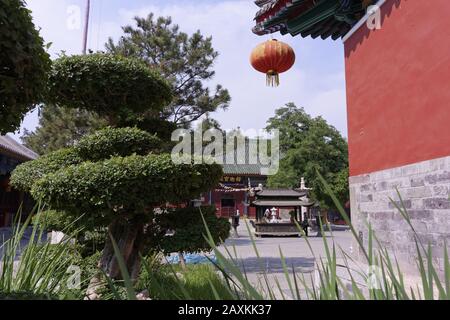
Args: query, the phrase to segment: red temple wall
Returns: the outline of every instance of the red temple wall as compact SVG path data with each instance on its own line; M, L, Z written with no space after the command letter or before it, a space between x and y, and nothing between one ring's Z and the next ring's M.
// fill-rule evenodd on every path
M215 206L217 210L217 214L220 216L227 217L239 210L241 217L245 212L245 208L244 204L245 198L245 193L247 193L243 191L239 192L226 192L217 190L213 190L211 193L211 205ZM222 208L221 201L224 196L229 197L233 197L235 205L232 209L231 207L227 208ZM256 209L253 207L248 207L248 213L249 217L256 217ZM205 204L209 204L209 198L210 194L208 192L205 196Z
M382 29L370 31L365 25L357 30L345 43L350 169L350 176L359 175L450 155L450 0L388 0L382 7Z

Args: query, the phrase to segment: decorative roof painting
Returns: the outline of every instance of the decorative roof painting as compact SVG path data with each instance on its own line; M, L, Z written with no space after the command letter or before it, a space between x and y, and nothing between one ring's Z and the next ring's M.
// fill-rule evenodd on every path
M289 33L293 36L301 35L303 37L311 36L313 38L321 37L322 39L326 39L330 37L334 40L342 37L365 15L367 8L371 5L375 4L378 0L257 0L256 3L260 8L255 17L256 25L253 29L253 32L258 35L263 35L278 32L284 35Z

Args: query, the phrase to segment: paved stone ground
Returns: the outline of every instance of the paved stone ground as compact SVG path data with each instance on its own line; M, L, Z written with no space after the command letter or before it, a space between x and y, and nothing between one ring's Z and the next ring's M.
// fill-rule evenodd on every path
M261 238L253 237L261 259L258 259L245 224L241 223L238 229L238 237L233 232L230 238L218 249L227 257L226 247L235 259L235 260L242 271L246 273L249 280L255 287L266 288L262 275L264 271L269 277L269 284L278 299L294 299L284 272L280 256L280 248L284 256L288 267L292 283L293 276L292 267L297 275L303 274L308 286L312 288L312 278L317 283L317 259L323 258L326 262L326 255L322 237L317 237L315 232L310 232L308 239L314 253L315 259L304 238L268 237ZM337 252L337 264L343 265L344 261L341 250L351 255L356 248L352 248L353 241L351 231L341 231L325 232L330 247L334 242ZM5 240L11 237L11 229L0 229L0 262L3 255L2 244ZM347 260L350 264L350 268L366 273L368 269L366 265L359 263L357 264ZM19 248L24 249L31 236L31 229L27 229ZM349 280L348 271L344 268L338 268L337 273L344 282ZM415 277L405 277L405 282L415 288L420 281ZM366 281L354 271L353 276L363 289L366 285ZM302 299L307 298L303 285L299 283ZM250 232L254 228L249 224ZM20 258L18 252L16 258ZM281 289L278 288L277 280Z
M292 267L297 274L303 273L310 287L312 286L311 277L314 279L318 275L315 271L317 268L316 261L304 238L271 237L255 238L256 246L262 259L258 260L245 224L241 224L238 229L238 238L233 232L231 237L226 241L225 245L231 253L233 257L237 254L237 262L241 269L246 272L249 280L255 286L261 286L262 274L261 269L262 267L269 277L269 283L278 298L283 298L283 293L286 299L292 299L292 294L285 276L280 256L280 247L286 260L287 265L290 270L292 282ZM349 254L352 252L352 235L350 231L333 231L333 238L330 232L326 232L326 236L330 246L334 243L337 250L338 264L343 262L342 254L340 252L339 247ZM308 239L317 259L321 257L325 259L326 255L322 237L316 237L317 232L311 232ZM346 270L342 269L338 271L338 275L345 279L349 278ZM221 252L227 255L225 247L220 247ZM275 278L277 279L280 285L282 293L280 293ZM300 290L302 295L305 299L305 290ZM249 225L251 231L254 229ZM351 267L358 267L354 265Z

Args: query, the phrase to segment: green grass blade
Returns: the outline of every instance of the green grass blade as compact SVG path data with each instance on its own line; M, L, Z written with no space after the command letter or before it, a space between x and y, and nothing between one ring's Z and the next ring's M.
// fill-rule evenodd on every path
M127 294L128 299L131 300L137 300L133 285L124 260L119 248L115 240L111 234L109 234L114 251L116 259L117 259L119 266L123 279Z
M295 298L296 295L295 295L291 280L289 274L286 263L286 261L281 249L281 246L279 246L279 252L280 254L283 271L287 282L293 298Z

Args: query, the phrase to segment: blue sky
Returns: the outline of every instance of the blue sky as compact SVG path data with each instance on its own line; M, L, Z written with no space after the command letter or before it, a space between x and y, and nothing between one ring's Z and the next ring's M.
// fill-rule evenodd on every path
M229 89L233 100L229 110L215 113L211 116L219 121L226 130L240 127L244 129L260 129L265 127L266 122L274 113L275 109L289 102L302 106L313 116L322 116L346 136L347 132L344 62L343 44L340 40L336 41L276 35L274 37L289 44L294 48L297 58L295 66L288 72L281 75L281 85L277 88L269 88L265 86L265 76L253 70L249 63L250 52L257 44L270 38L257 36L252 33L253 18L257 8L251 0L92 0L92 6L89 48L93 50L102 50L106 41L110 36L116 39L122 34L121 26L133 23L133 16L145 16L150 12L164 16L172 16L174 23L179 24L182 31L192 33L199 29L203 34L212 36L215 49L219 51L220 55L215 66L216 75L209 85L214 86L218 83ZM32 11L33 18L46 42L53 42L50 51L53 58L63 50L70 54L77 54L81 52L82 28L77 26L77 21L83 23L85 0L27 0L28 6ZM33 112L26 117L22 127L33 131L37 124L37 112ZM15 137L21 136L18 132Z

